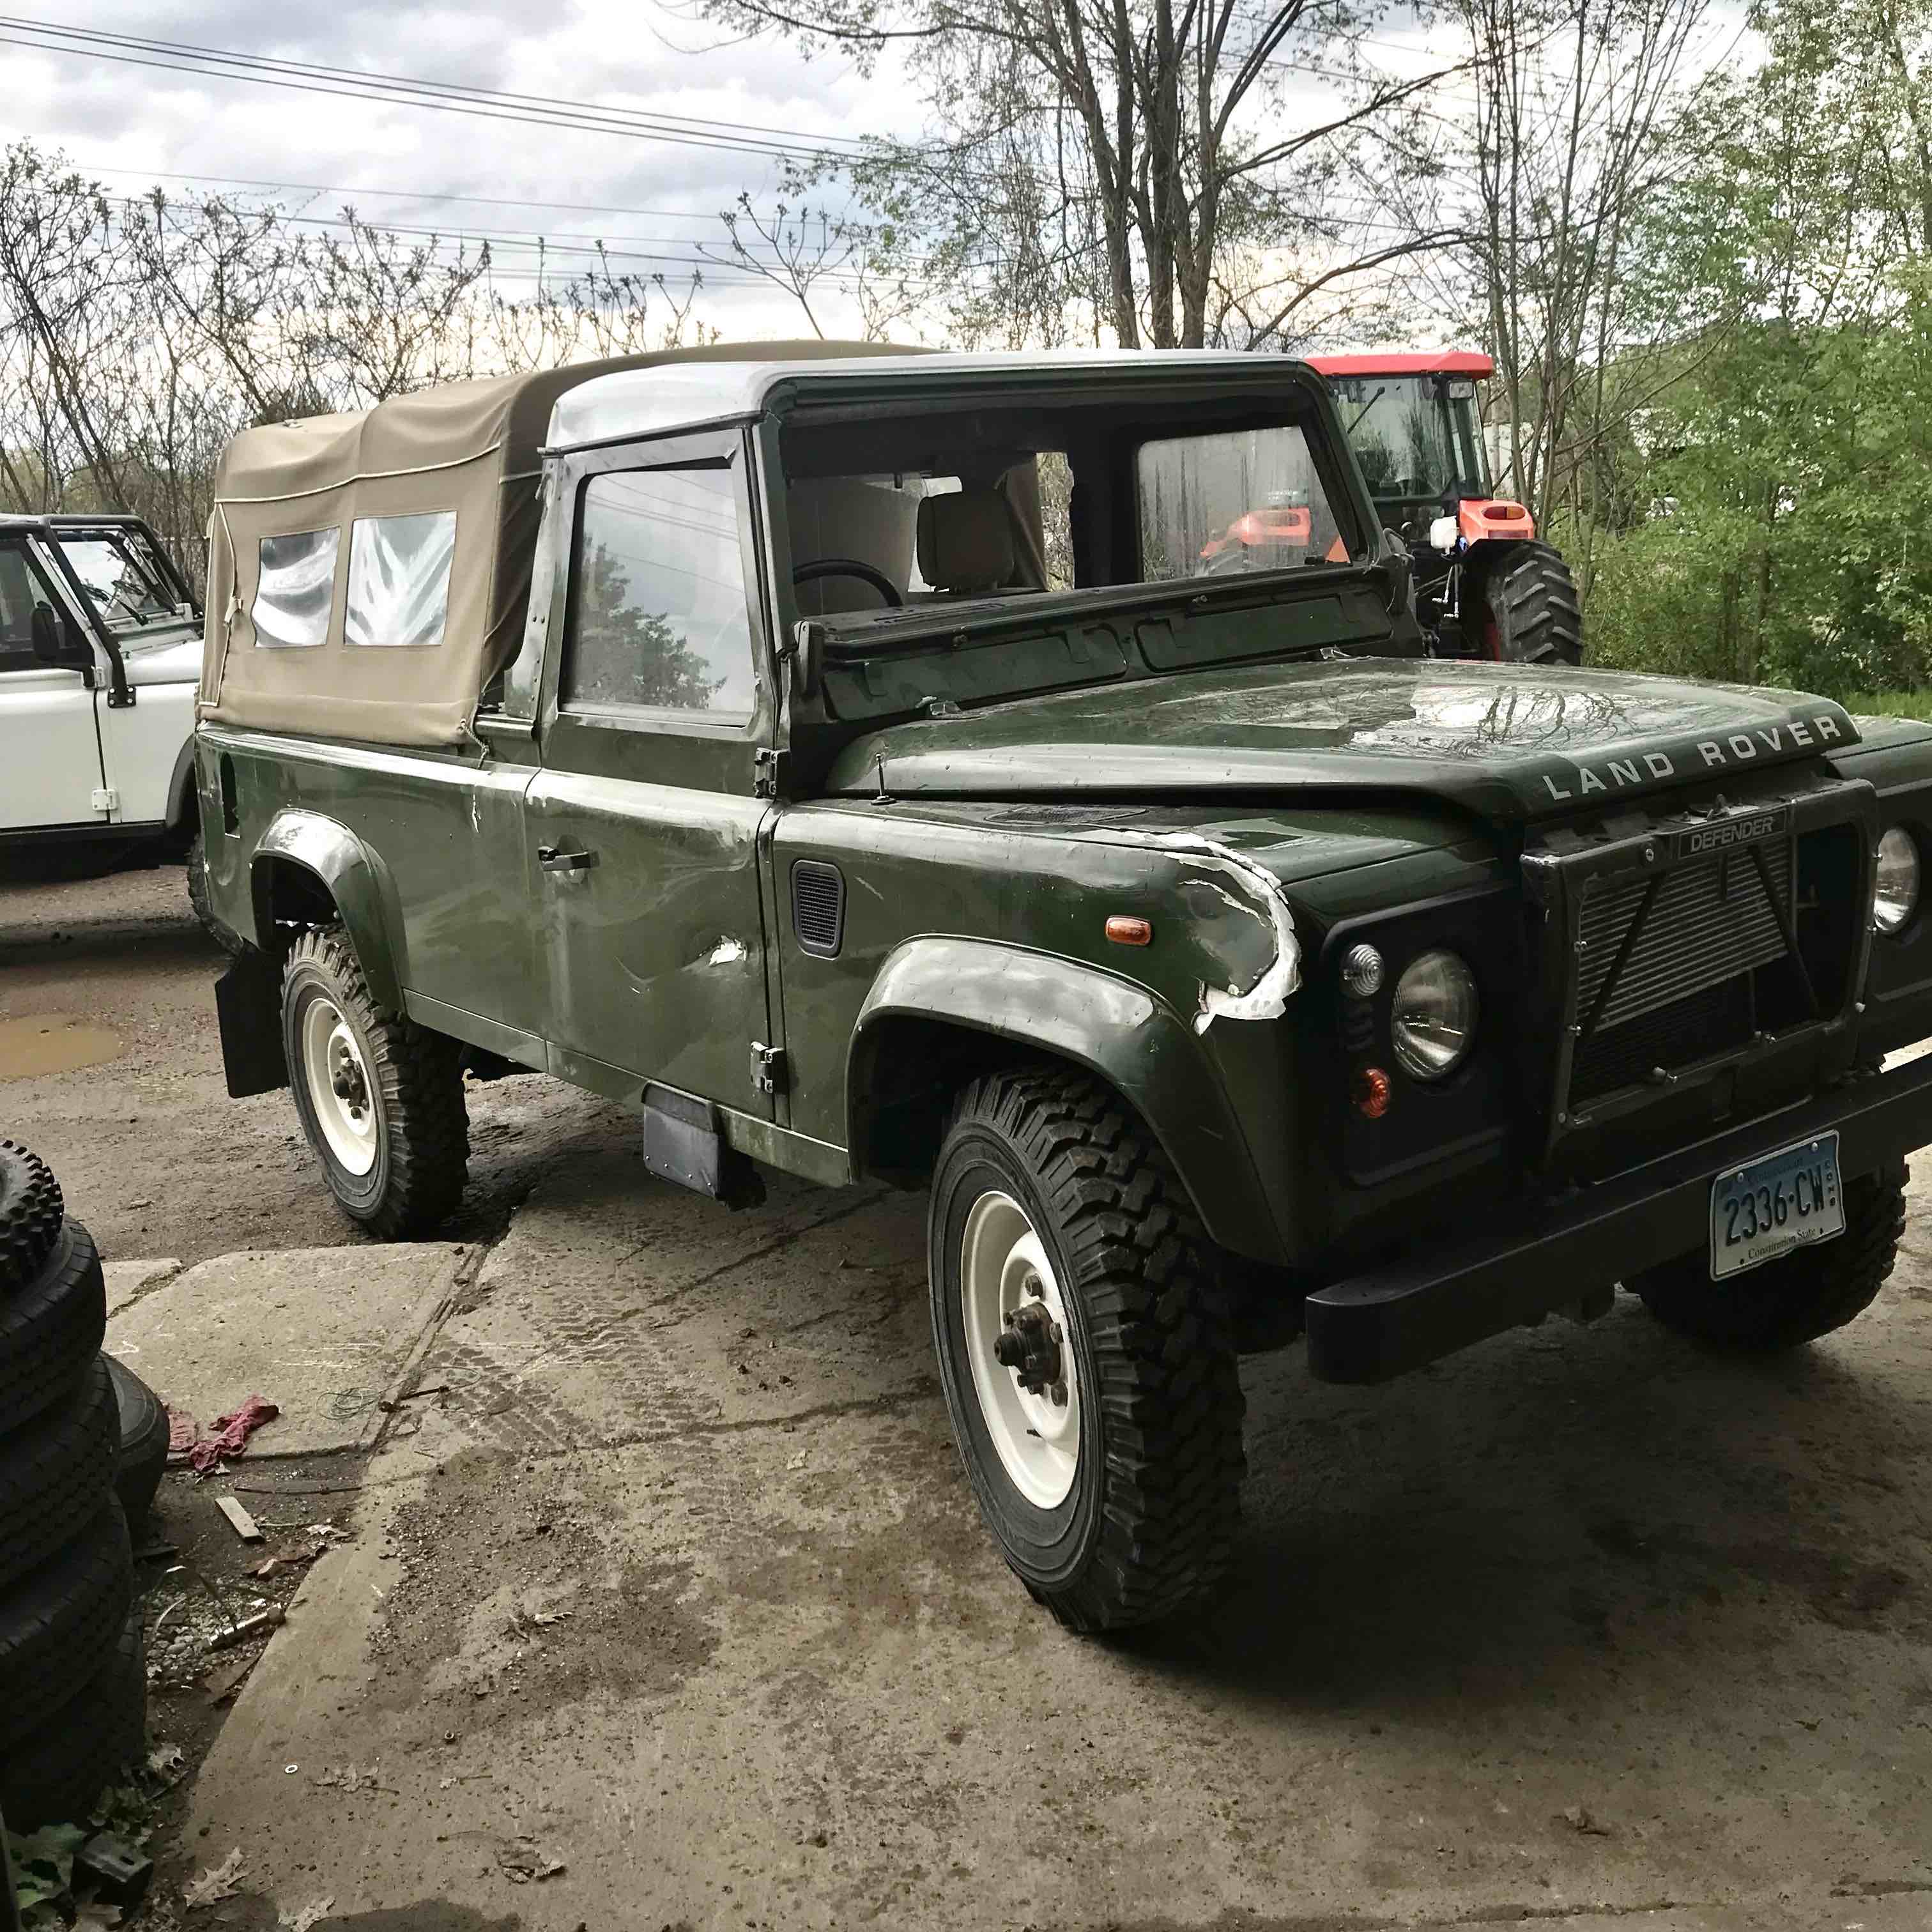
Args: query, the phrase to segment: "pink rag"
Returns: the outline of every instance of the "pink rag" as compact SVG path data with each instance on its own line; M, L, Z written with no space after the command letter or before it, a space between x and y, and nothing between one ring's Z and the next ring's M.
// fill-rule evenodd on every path
M188 1464L197 1474L205 1475L224 1457L241 1454L254 1430L278 1414L278 1406L259 1395L252 1395L233 1412L216 1418L213 1434L190 1448Z
M190 1413L170 1406L166 1409L170 1426L169 1454L170 1459L182 1460L200 1438L199 1422Z

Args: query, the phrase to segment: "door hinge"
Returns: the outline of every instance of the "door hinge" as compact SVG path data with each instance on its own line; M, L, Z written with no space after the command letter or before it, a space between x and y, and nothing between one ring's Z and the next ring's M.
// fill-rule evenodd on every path
M782 1094L788 1091L789 1074L788 1056L784 1048L754 1042L750 1051L751 1072L754 1088L758 1093L766 1095Z
M92 795L92 808L98 812L111 813L118 809L120 802L117 790L110 788L98 788L93 790Z
M788 752L763 746L757 750L754 758L754 796L764 798L775 798L788 773L789 757Z

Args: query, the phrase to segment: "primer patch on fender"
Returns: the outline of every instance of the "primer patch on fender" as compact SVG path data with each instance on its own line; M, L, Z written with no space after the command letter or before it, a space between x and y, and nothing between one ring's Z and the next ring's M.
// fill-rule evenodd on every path
M1202 985L1194 1030L1202 1034L1216 1018L1261 1019L1279 1018L1286 1010L1287 1000L1299 988L1300 950L1289 904L1280 881L1260 863L1217 842L1190 832L1149 832L1120 829L1100 834L1111 842L1168 851L1206 869L1232 878L1240 889L1238 896L1222 894L1229 902L1272 927L1275 957L1250 986L1239 990Z

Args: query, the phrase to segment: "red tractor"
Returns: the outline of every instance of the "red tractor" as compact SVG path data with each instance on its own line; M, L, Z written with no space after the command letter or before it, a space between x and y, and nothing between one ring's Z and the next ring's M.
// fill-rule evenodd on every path
M1582 651L1581 608L1572 575L1559 553L1536 538L1534 520L1522 504L1494 497L1477 403L1476 382L1493 374L1492 358L1478 352L1456 351L1317 356L1307 358L1334 390L1344 426L1384 524L1408 543L1414 562L1418 617L1437 655L1535 662L1577 663Z

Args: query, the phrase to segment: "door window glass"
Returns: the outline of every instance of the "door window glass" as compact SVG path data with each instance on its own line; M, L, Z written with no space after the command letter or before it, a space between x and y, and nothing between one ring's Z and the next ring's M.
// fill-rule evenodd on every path
M309 648L326 642L331 619L339 530L332 529L260 538L258 546L259 583L250 613L256 646L264 648Z
M34 652L32 621L37 603L58 610L50 592L22 546L16 543L0 545L0 673L44 670L49 667ZM77 668L82 660L77 656L73 662Z
M561 697L568 704L634 706L699 713L722 722L748 718L754 697L753 655L741 556L736 492L730 467L719 465L605 473L588 479L580 494L574 556L571 628Z
M356 646L427 647L440 644L444 637L456 530L455 512L442 512L356 520L353 524L344 629L346 643Z

